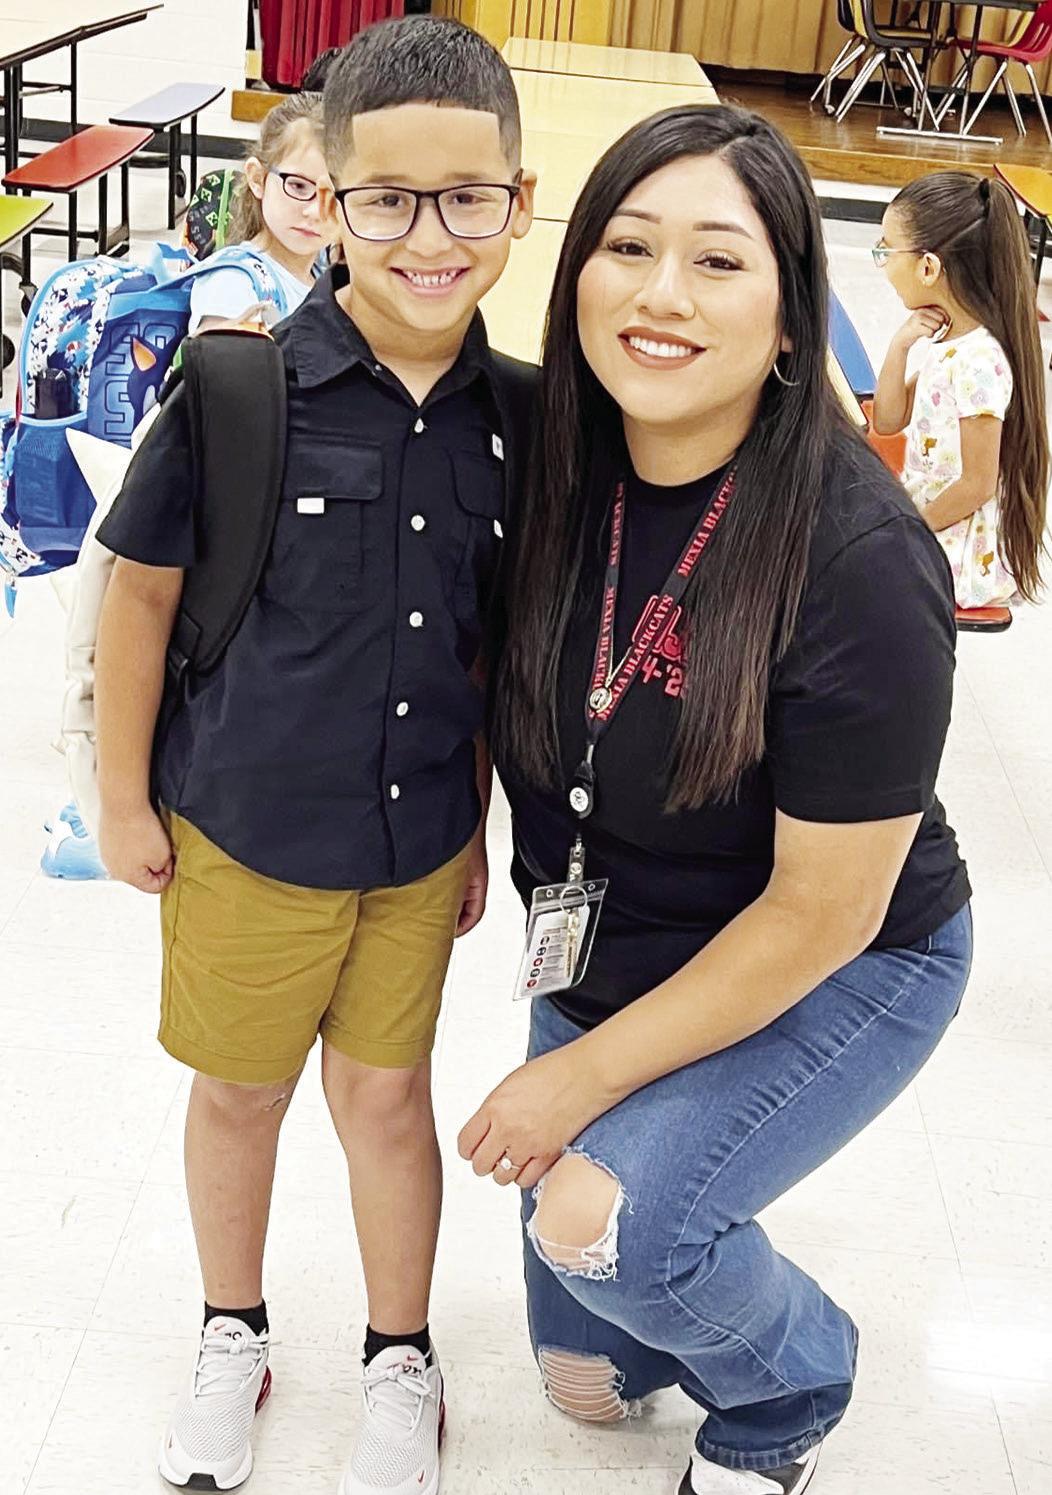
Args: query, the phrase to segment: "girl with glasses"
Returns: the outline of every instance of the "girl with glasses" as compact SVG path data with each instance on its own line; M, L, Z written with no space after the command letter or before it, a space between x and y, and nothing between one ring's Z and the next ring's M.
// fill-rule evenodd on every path
M1049 468L1044 379L1037 311L1026 236L1009 190L999 182L956 171L928 175L905 188L885 212L882 239L872 254L911 315L893 338L877 385L874 425L880 435L907 431L903 483L947 554L953 572L957 605L965 609L1002 605L1017 595L1032 601L1038 591Z
M252 251L268 275L264 276L274 287L270 316L277 321L292 313L304 300L314 282L318 260L330 239L319 218L317 184L326 172L321 146L321 96L316 94L292 95L264 119L257 149L247 160L244 178L235 201L226 242ZM234 264L198 278L192 295L190 330L192 334L223 322L240 319L260 303L258 287L250 272Z

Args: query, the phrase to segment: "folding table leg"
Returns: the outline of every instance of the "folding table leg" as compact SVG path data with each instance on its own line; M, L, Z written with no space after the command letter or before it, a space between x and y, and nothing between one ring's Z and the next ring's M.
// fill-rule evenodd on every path
M4 79L4 107L5 117L4 126L5 174L15 170L19 163L19 143L21 123L21 103L22 71L20 67L14 66L5 70ZM7 191L10 196L16 190L8 187Z
M76 260L78 256L79 237L78 230L78 197L77 190L73 189L68 195L69 206L68 219L68 254L71 261Z
M187 201L191 199L196 190L198 170L198 117L195 113L191 118L190 129L190 173L187 190Z
M177 176L179 168L179 125L174 125L168 130L169 154L168 185L168 229L172 230L175 226L175 209Z
M98 236L97 241L99 254L107 254L109 247L108 212L108 174L104 173L99 179L98 188Z
M78 45L75 40L70 46L70 116L71 134L77 133L79 127L78 119Z
M112 250L108 246L100 252L111 252L117 256L127 253L130 249L131 230L129 197L130 163L126 162L121 167L121 221L118 227L114 229L111 236ZM100 190L102 183L106 177L100 179Z

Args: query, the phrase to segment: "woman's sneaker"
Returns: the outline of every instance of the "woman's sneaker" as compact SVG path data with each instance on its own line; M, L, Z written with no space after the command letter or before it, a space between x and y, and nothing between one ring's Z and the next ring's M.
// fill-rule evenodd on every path
M696 1453L679 1489L679 1495L803 1495L814 1474L821 1448L819 1443L800 1459L778 1469L761 1473L728 1469L705 1459Z
M439 1449L444 1429L443 1379L432 1350L431 1364L413 1347L393 1347L382 1352L365 1367L363 1383L364 1419L357 1442L340 1487L340 1495L437 1495L440 1480Z
M160 1474L172 1485L199 1491L221 1491L235 1489L250 1476L253 1458L249 1439L254 1417L271 1392L271 1376L268 1367L268 1334L255 1335L240 1319L220 1317L210 1320L204 1330L190 1386L178 1405L161 1445L159 1464Z

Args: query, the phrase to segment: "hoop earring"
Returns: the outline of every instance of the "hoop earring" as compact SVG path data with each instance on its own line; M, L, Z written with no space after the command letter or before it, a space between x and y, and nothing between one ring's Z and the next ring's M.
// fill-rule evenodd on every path
M779 369L777 359L772 367L772 371L776 378L784 387L789 388L798 387L799 381L789 379L784 376Z

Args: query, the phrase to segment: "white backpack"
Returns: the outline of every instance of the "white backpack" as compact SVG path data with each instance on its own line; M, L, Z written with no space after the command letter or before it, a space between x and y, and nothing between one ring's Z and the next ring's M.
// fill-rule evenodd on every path
M97 540L97 532L122 487L131 460L161 408L154 407L136 429L129 449L77 431L66 433L72 453L97 503L74 567L66 634L66 686L57 748L65 755L71 795L91 836L98 838L100 812L96 757L95 709L95 655L99 618L116 556Z

